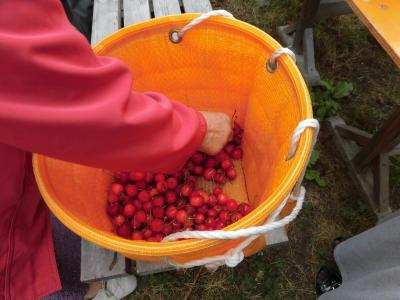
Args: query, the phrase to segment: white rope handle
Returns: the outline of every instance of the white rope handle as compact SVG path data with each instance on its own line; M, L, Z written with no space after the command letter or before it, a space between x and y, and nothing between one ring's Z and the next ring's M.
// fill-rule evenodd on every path
M179 268L187 268L204 265L210 269L214 269L224 264L230 267L236 267L244 258L243 250L262 234L264 234L274 229L282 227L290 223L296 218L300 211L304 202L305 194L305 188L302 187L299 197L289 196L297 201L296 205L292 211L291 214L278 221L274 221L270 218L263 226L246 228L254 233L253 234L237 246L229 250L223 255L219 255L215 256L192 261L182 264L177 263L167 258L167 262L172 265ZM278 215L285 205L289 197L286 197L276 211L277 213L274 218ZM247 229L242 229L235 231L230 231L232 233L242 232ZM175 235L181 233L192 233L190 232L180 232L172 235ZM229 233L229 231L222 231L226 233ZM163 241L167 240L165 237ZM217 230L219 233L221 230ZM173 236L171 235L167 237Z
M175 43L179 43L182 39L185 33L194 27L211 17L218 16L226 17L231 18L235 18L232 14L225 10L214 10L203 14L196 18L191 21L181 29L172 31L170 34L171 41Z
M301 121L295 129L291 139L291 145L287 159L288 160L290 160L295 154L297 150L301 135L308 127L314 128L313 143L312 148L315 145L317 137L319 133L320 127L318 120L314 119L307 119L302 121Z
M293 193L298 193L298 195L289 194L279 206L270 216L265 224L260 226L255 226L243 229L232 231L217 230L213 231L190 231L180 232L169 235L162 240L162 242L174 241L183 238L227 239L235 239L247 237L244 241L234 248L230 249L224 254L192 261L182 264L175 262L168 258L165 258L166 262L178 268L187 268L204 265L208 268L214 270L222 265L226 265L230 267L236 267L244 258L243 250L261 235L278 228L280 228L292 222L298 215L303 205L306 191L304 187L300 187L300 190L294 188ZM314 128L313 141L312 147L314 147L319 130L319 124L317 120L311 119L301 121L294 131L291 141L292 145L292 149L297 147L301 135L308 126ZM278 221L275 221L286 204L289 198L291 198L297 201L295 207L289 215ZM304 175L304 170L298 182L300 184Z
M286 54L290 56L296 64L296 58L295 54L290 48L284 47L283 48L279 48L273 52L271 56L268 61L267 65L267 69L270 73L274 73L276 70L278 65L277 63L277 59L284 54Z
M194 19L182 28L179 32L180 37L184 37L182 36L189 30L195 26L201 23L211 17L216 16L221 16L230 18L234 18L234 16L232 14L225 10L215 10L205 13L198 17Z

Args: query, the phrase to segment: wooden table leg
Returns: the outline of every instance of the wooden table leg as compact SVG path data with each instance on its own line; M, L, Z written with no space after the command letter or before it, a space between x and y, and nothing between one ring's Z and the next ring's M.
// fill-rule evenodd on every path
M294 38L293 47L296 54L303 54L303 42L304 32L306 28L313 28L316 20L317 16L318 9L320 4L320 0L304 0L303 4L299 19L296 26L296 33Z

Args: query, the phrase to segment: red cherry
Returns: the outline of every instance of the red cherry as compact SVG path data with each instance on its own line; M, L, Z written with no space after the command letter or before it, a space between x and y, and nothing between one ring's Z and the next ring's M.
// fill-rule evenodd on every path
M222 210L223 212L223 209L221 205L217 205L212 208L219 214Z
M219 196L218 195L223 193L223 191L221 187L215 187L213 191L213 193L215 196Z
M184 224L185 221L188 217L188 215L186 211L184 210L179 210L176 214L176 218L177 222L182 223L180 224Z
M249 204L247 203L240 203L237 210L244 216L251 212L251 208Z
M120 212L121 208L119 204L115 203L115 204L108 205L107 208L107 212L109 216L113 217L117 216Z
M150 196L148 192L146 191L141 191L138 193L138 197L137 197L139 201L143 203L148 201L150 200Z
M143 181L138 181L135 183L136 185L139 190L143 190L147 188L147 184Z
M233 164L231 160L227 159L227 160L222 161L221 166L222 169L227 170L233 167Z
M176 188L178 184L178 182L177 178L173 177L171 177L167 179L167 185L168 189L172 190Z
M175 203L177 199L176 192L174 191L167 191L165 195L167 204L171 204Z
M203 231L206 230L206 226L203 224L199 224L201 225L198 225L194 228L197 230Z
M214 207L218 202L217 197L214 195L210 195L208 203L209 208L210 207Z
M201 206L201 207L197 209L197 212L204 214L206 214L208 210L208 206L206 205L205 205Z
M221 162L229 158L229 155L223 150L219 152L215 157L216 160L220 162Z
M235 147L234 145L229 143L229 144L226 145L224 149L227 154L229 155L231 154Z
M180 192L182 196L187 197L190 195L193 189L192 185L190 184L184 184L184 186L183 184Z
M231 158L235 160L237 160L242 159L243 153L241 148L237 148L233 150L231 154Z
M171 220L174 220L178 211L178 209L174 206L171 206L167 207L167 208L165 212L166 216Z
M193 171L195 166L196 166L192 161L188 161L186 165L186 166L188 173L185 172L184 176L185 178L191 175L187 174Z
M130 237L131 227L128 223L125 223L123 224L117 228L117 234L122 237L128 239Z
M158 184L158 182L162 182L165 181L165 176L162 174L159 173L155 175L155 180Z
M134 200L133 202L135 206L137 209L138 210L142 209L142 203L138 200Z
M215 219L218 215L217 211L213 209L209 209L207 212L207 216L214 219L214 217Z
M186 230L193 226L193 220L189 218L187 218L184 223L185 230Z
M140 210L136 212L134 216L134 219L137 224L142 224L146 222L147 221L147 217L146 213L142 210Z
M155 242L161 242L164 237L165 236L161 233L158 233L154 236Z
M204 163L204 167L207 168L215 168L217 164L217 161L213 158L208 158L206 162Z
M160 219L153 219L150 223L150 229L154 232L160 232L162 231L164 226L164 222Z
M112 204L113 203L114 203L118 202L119 198L118 196L113 193L110 193L108 196L108 202Z
M189 215L187 216L191 216L195 211L195 208L194 207L190 205L186 205L184 209L187 213Z
M235 222L241 219L243 216L241 213L237 212L233 212L231 215L231 221L234 222Z
M154 179L154 174L149 172L148 171L145 175L144 180L146 183L151 183Z
M203 175L206 180L211 181L213 180L217 173L215 169L213 168L208 168L204 171Z
M154 236L152 236L148 238L147 237L146 241L151 242L158 242L158 239Z
M152 211L153 206L152 202L148 201L148 202L143 203L143 209L146 213L150 213L151 209Z
M195 164L200 165L203 161L204 157L203 154L199 153L201 152L198 152L194 153L192 157L191 158L191 159Z
M166 181L159 181L161 182L157 182L156 187L159 192L162 193L166 192L168 189L168 187Z
M193 170L193 172L197 175L202 175L204 172L204 168L200 166L195 166Z
M145 178L145 173L141 172L136 172L132 171L134 172L130 172L129 176L132 181L143 181Z
M215 177L215 182L218 184L225 184L226 180L225 181L225 176L222 174L217 174Z
M231 212L235 211L238 207L238 203L233 199L229 199L226 204L226 206L227 210Z
M181 198L177 200L176 205L179 209L184 207L186 205L186 201L183 199Z
M128 218L132 217L135 213L136 212L136 208L134 204L133 203L129 203L125 205L123 209L123 215Z
M225 223L229 222L230 220L230 214L226 211L221 211L219 214L219 220Z
M128 183L130 178L129 177L129 173L125 172L121 172L114 175L116 176L114 177L116 182L121 183L123 185L127 184Z
M160 207L154 207L152 211L152 215L156 218L161 219L163 219L165 214L164 208Z
M152 188L151 190L150 188L149 194L150 198L151 198L159 194L159 192L156 188Z
M163 206L165 202L165 198L163 196L157 195L159 196L156 196L152 199L152 203L154 207L161 207Z
M118 196L124 191L124 187L121 184L117 183L113 183L111 186L111 190L114 194Z
M228 201L229 200L227 196L225 195L227 194L222 194L224 193L220 194L219 194L217 198L218 199L218 203L221 205L225 205Z
M131 236L131 239L134 240L143 240L143 236L142 232L141 232L137 230L133 232Z
M195 207L200 207L204 205L204 199L203 197L194 195L190 197L190 204Z
M215 228L217 229L221 229L225 227L225 223L221 221L217 221L215 224Z
M113 221L116 226L121 226L124 222L125 224L125 217L122 215L116 215L118 216L114 217Z
M205 221L205 223L204 223L207 227L211 227L212 229L209 230L213 230L215 226L215 222L216 223L214 219L210 217L208 217Z
M145 239L147 239L151 237L153 233L151 229L149 228L144 228L142 232L144 240Z
M231 169L228 169L226 173L227 177L231 180L235 179L237 175L236 170L233 168L229 168Z
M173 228L172 224L165 224L162 231L165 235L168 235L172 233L173 229Z
M196 213L194 217L194 220L195 224L199 225L200 224L204 223L205 219L205 218L204 214L200 213Z
M131 184L127 184L125 187L125 191L128 196L133 197L137 195L138 191L138 190L136 186L137 185Z

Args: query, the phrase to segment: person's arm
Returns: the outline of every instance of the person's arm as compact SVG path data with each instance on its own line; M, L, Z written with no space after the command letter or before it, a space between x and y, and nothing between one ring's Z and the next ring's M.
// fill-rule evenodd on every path
M139 93L131 92L132 75L124 64L116 59L95 56L86 40L68 23L59 0L40 0L30 1L16 0L14 1L0 1L0 56L2 61L0 71L0 142L26 150L66 160L98 167L113 169L132 169L146 171L168 171L178 168L201 144L206 133L206 123L203 115L177 102L170 101L163 95L156 93Z

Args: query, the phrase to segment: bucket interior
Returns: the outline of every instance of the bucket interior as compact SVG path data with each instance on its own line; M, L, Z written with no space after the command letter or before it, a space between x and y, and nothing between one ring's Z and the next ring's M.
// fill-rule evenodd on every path
M272 74L267 71L266 63L277 43L270 37L254 29L252 33L247 33L242 29L231 25L211 20L204 24L194 28L185 35L182 42L178 44L171 43L168 36L169 31L188 22L179 20L175 22L154 23L153 26L126 27L123 33L101 43L95 50L100 55L109 55L120 59L129 67L133 75L132 89L136 91L156 91L165 94L170 98L184 103L198 110L219 111L238 116L238 121L244 129L243 149L244 157L238 168L238 178L231 184L225 184L225 191L240 202L247 201L255 208L268 198L280 185L298 159L286 160L292 133L298 122L310 115L309 103L300 101L308 98L293 78L294 71L289 69L286 63L278 65L278 70ZM106 197L111 179L111 172L61 161L49 157L37 156L37 170L45 187L48 198L65 213L84 226L95 228L106 235L110 233L112 226L106 212Z

